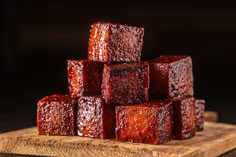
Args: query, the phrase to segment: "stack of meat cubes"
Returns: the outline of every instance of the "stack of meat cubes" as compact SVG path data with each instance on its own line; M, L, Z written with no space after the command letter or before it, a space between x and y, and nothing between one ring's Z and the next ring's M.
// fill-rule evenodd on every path
M125 25L98 22L92 25L90 35L88 53L88 60L68 60L67 62L69 95L63 95L57 94L45 97L38 102L37 118L38 130L39 135L76 135L85 137L102 138L115 138L119 141L127 141L154 144L159 144L167 142L174 138L182 140L190 138L195 135L195 131L199 131L203 130L204 117L203 119L205 100L195 100L193 96L193 84L192 61L189 56L164 56L148 61L141 61L141 54L143 42L144 29Z

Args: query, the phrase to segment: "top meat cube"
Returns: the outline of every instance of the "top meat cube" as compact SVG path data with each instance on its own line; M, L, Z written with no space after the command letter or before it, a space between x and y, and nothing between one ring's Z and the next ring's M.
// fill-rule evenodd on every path
M89 43L88 52L88 59L91 60L98 61L106 63L117 62L140 62L141 60L141 53L142 49L144 32L144 28L141 28L124 25L99 22L97 23L96 23L91 26Z
M158 58L150 61L149 60L150 72L150 97L153 99L173 98L178 97L193 96L194 93L193 88L193 80L192 65L192 61L190 56L162 56Z

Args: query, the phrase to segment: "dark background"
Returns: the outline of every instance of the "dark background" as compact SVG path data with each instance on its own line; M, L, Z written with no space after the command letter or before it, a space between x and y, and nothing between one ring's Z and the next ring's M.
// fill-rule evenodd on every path
M236 118L235 114L236 110L235 96L236 80L235 72L236 64L235 60L236 54L236 13L235 4L226 1L222 2L196 2L192 1L171 3L158 1L152 2L144 1L140 2L122 1L109 1L105 2L101 1L96 2L90 1L53 1L36 0L32 1L18 0L1 0L1 24L0 77L1 90L0 103L0 131L5 131L27 127L36 125L36 105L38 100L47 95L58 93L67 93L66 59L81 59L87 57L87 51L90 25L95 22L100 21L107 21L135 26L145 27L145 32L142 59L145 60L157 57L161 54L184 54L191 55L193 62L195 94L197 98L205 98L207 103L206 109L209 110L217 111L221 122L233 123L236 124Z

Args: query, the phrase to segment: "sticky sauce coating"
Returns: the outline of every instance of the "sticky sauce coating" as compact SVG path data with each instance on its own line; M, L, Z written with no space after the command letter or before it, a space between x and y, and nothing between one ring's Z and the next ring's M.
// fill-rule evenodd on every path
M150 61L149 60L150 66L150 97L154 99L174 98L178 97L193 96L193 80L192 65L192 61L190 57L188 56L162 56L158 58Z
M177 99L173 101L173 130L174 138L177 139L181 140L188 139L194 136L195 134L195 127L196 123L195 116L195 110L194 99L193 97L189 97L187 98L183 98Z
M76 119L75 112L75 108L76 101L68 96L58 94L54 94L56 95L47 96L42 99L38 102L37 114L37 118L38 134L41 135L57 135L72 136L76 135L75 128L75 117Z
M96 95L100 95L101 93L102 74L103 68L103 64L100 62L85 60L67 60L68 83L69 93L71 97L77 98L81 96L86 96L91 95L89 96Z
M147 63L145 62L141 62L143 63L133 63L125 64L127 63L119 64L106 64L104 67L103 76L102 91L103 99L104 97L106 103L110 104L112 103L116 104L135 103L143 103L148 101L149 78L149 67Z
M196 131L203 131L204 129L204 120L205 104L205 100L199 99L195 99L195 107L196 123Z
M119 141L126 141L142 143L155 144L159 144L167 142L172 139L172 115L173 117L171 101L166 101L162 102L158 101L156 102L150 102L145 104L123 105L116 107L116 139Z
M115 108L113 105L109 104L110 105L106 104L105 103L101 96L89 96L85 97L81 97L78 102L77 126L77 132L79 136L80 136L105 139L106 138L111 138L115 137Z
M141 58L141 53L142 49L144 32L144 28L132 27L132 26L117 24L99 22L97 23L96 23L91 26L89 42L88 51L88 56L89 60L100 61L105 63L118 62L140 62Z

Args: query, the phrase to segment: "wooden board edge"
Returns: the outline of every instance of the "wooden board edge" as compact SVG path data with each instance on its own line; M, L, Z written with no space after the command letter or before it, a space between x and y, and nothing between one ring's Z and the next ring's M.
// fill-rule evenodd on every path
M99 156L97 157L104 156L113 156L111 157L120 156L125 156L123 157L134 156L156 157L165 156L176 156L176 155L158 151L138 148L135 150L130 150L126 147L114 146L108 147L108 145L103 145L83 143L84 144L78 143L78 145L73 144L69 144L63 145L58 142L51 140L45 144L45 140L35 139L34 138L27 140L24 139L24 135L19 138L13 137L8 136L12 134L19 135L22 131L31 133L35 128L31 128L0 134L0 152L5 153L11 153L28 155L32 155L63 156L73 156L73 154L77 154L74 156ZM235 148L236 148L236 134L232 132L230 134L226 134L222 136L226 138L219 139L215 141L216 143L216 151L214 148L204 145L204 149L196 149L191 156L209 157L213 156L217 156ZM216 130L220 128L224 128L227 130L235 129L235 125L227 124L224 123L206 122L206 125ZM190 157L186 154L181 156L184 157Z
M51 156L75 156L88 157L95 156L102 157L107 156L118 157L122 157L139 156L148 150L143 149L143 150L138 149L134 151L129 150L128 148L120 147L111 147L88 144L78 144L74 145L70 144L64 144L63 146L60 144L52 142L43 143L39 140L30 140L26 141L13 138L6 138L2 137L1 139L0 137L0 152L3 153L9 153L27 155Z
M214 157L224 154L224 153L234 149L236 148L236 134L231 134L226 137L228 138L221 139L217 139L215 142L215 147L211 147L207 146L207 145L202 148L199 153L203 157Z

